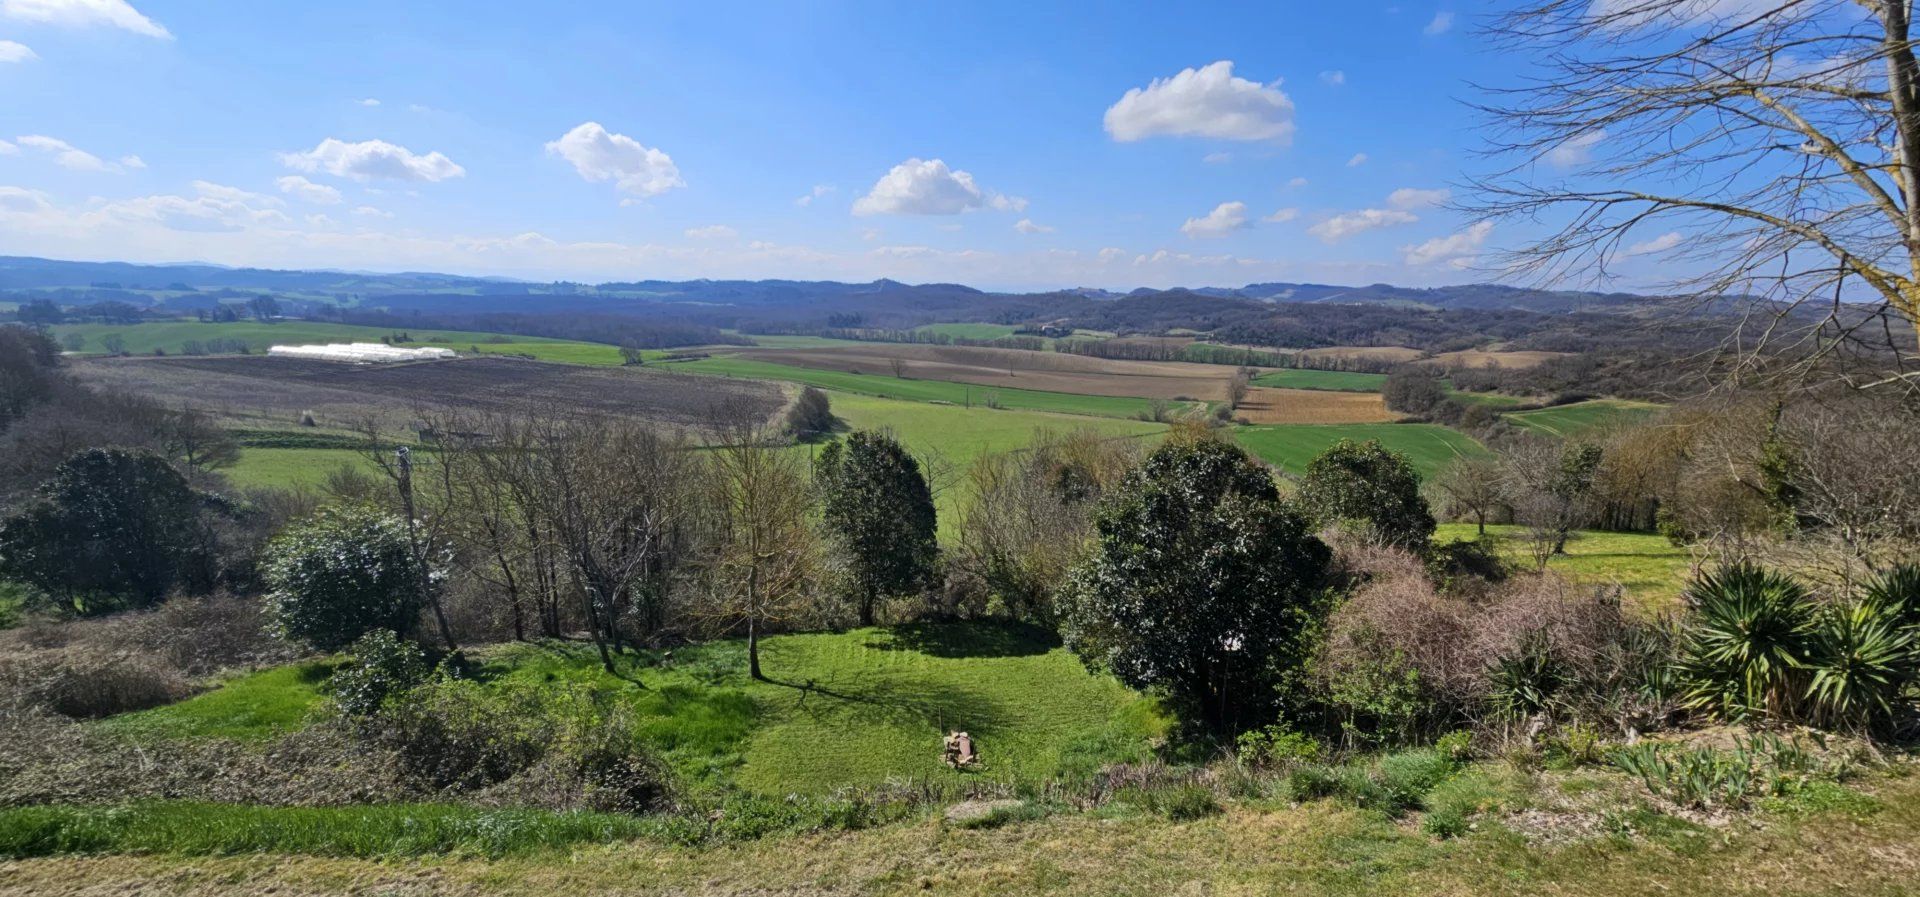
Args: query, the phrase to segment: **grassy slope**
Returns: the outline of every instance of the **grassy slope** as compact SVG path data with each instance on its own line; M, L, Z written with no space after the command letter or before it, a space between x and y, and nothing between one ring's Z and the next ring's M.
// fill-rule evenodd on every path
M1294 475L1302 474L1309 462L1343 438L1361 441L1376 439L1388 448L1405 454L1422 476L1429 477L1460 455L1485 453L1486 449L1470 437L1449 428L1428 424L1356 424L1352 425L1278 425L1235 428L1229 432L1252 453Z
M560 681L583 684L628 701L645 716L644 738L696 787L732 783L768 793L826 793L845 785L878 785L894 779L958 779L939 762L940 737L949 728L967 729L981 744L985 765L965 778L1035 782L1071 769L1088 771L1105 761L1139 756L1148 738L1163 734L1165 723L1153 704L1110 679L1089 674L1079 661L1039 631L978 623L771 637L762 644L763 668L776 681L816 684L815 691L748 680L742 642L728 641L679 649L668 667L636 659L634 670L647 689L606 675L585 645L508 646L487 656L482 677L535 684ZM100 723L138 735L261 737L284 729L318 701L312 667L289 667L248 676L180 703Z
M1379 374L1301 369L1277 369L1259 375L1252 381L1255 385L1268 387L1359 392L1379 392L1386 379L1386 375Z
M1569 541L1566 554L1550 559L1548 567L1578 582L1620 584L1633 602L1652 610L1674 609L1682 586L1691 568L1692 557L1686 548L1673 546L1665 537L1655 534L1582 531ZM1525 529L1517 526L1488 526L1489 535L1499 541L1504 556L1519 564L1532 564L1525 543ZM1474 539L1476 530L1472 524L1441 524L1435 538L1442 541Z
M371 474L373 467L358 449L246 447L242 449L238 462L223 471L235 487L269 488L315 487L322 485L333 471L342 466L366 466Z
M980 386L936 380L904 379L877 372L856 374L847 372L811 369L735 357L714 357L663 366L675 371L799 383L851 393L926 402L947 402L955 405L982 404L990 395L997 396L1002 408L1122 418L1133 417L1151 408L1146 399L1080 395L1056 392Z
M1615 423L1629 423L1657 412L1663 407L1657 404L1616 399L1597 399L1588 401L1530 411L1508 413L1507 419L1516 425L1557 437L1572 437L1593 429Z
M440 346L464 352L477 345L484 353L532 354L544 360L575 363L620 364L618 348L608 345L512 335L505 343L488 343L501 335L479 332L395 329L309 321L290 321L268 324L253 322L204 323L190 320L129 325L85 324L62 325L52 329L57 340L76 333L88 340L81 352L105 353L101 340L109 334L119 334L125 341L128 353L149 354L158 349L177 355L187 341L242 340L256 353L277 344L307 344L337 342L379 342L383 337L404 331L414 338L416 346Z
M246 843L199 851L211 855L79 856L11 862L0 876L0 889L21 893L187 893L214 895L277 893L448 893L517 895L814 893L888 895L1164 897L1177 894L1280 894L1321 897L1391 894L1412 897L1642 897L1652 894L1734 897L1764 894L1803 897L1893 897L1914 894L1913 871L1920 866L1920 777L1887 780L1875 797L1815 810L1767 814L1764 826L1709 829L1673 820L1629 838L1596 833L1573 844L1531 843L1496 825L1458 840L1436 840L1406 822L1318 802L1297 807L1241 805L1220 816L1183 824L1145 816L1072 815L990 829L964 830L929 820L860 833L793 836L698 851L644 842L568 849L564 846L494 861L473 858L355 859L251 853ZM410 833L389 820L365 826L365 831L397 836ZM307 811L300 815L357 818L361 810ZM376 856L402 852L371 844Z

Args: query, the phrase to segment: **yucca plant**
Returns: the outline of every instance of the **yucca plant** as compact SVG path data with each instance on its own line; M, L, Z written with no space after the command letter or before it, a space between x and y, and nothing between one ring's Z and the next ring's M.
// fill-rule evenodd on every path
M1812 633L1807 694L1819 723L1827 727L1865 731L1893 718L1897 705L1916 673L1915 635L1913 629L1902 621L1898 605L1866 599L1829 607L1819 614Z
M1906 563L1882 572L1866 583L1862 597L1865 602L1883 606L1900 627L1911 629L1920 628L1920 565Z
M1683 672L1689 683L1687 706L1732 720L1758 715L1792 719L1804 693L1805 668L1812 651L1817 608L1806 589L1788 576L1742 563L1702 576L1687 586L1685 598L1690 608L1683 646Z

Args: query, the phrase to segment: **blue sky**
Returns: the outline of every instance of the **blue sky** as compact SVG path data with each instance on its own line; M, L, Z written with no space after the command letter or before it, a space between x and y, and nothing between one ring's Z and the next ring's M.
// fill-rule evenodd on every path
M1437 204L1477 162L1469 83L1516 75L1474 38L1469 11L1449 4L1151 4L1040 8L1030 2L911 8L895 3L262 2L196 0L0 0L0 156L0 254L601 279L775 277L963 282L989 288L1233 285L1273 279L1421 285L1489 279L1473 262L1509 235L1475 227Z

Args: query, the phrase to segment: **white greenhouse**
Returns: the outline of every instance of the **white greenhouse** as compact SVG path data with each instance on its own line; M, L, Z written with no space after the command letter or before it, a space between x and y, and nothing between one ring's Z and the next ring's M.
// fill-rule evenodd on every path
M274 357L303 358L317 360L360 364L450 359L458 357L453 350L431 347L403 348L380 343L347 343L318 345L272 346L267 354Z

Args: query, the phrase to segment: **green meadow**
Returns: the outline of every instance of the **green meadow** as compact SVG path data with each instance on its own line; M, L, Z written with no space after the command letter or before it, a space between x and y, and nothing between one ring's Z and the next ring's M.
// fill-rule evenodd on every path
M1658 404L1617 399L1596 399L1554 407L1508 413L1505 418L1516 425L1548 435L1563 438L1574 437L1593 430L1617 424L1632 423L1650 416L1665 407Z
M1151 410L1151 403L1144 398L1093 396L1009 387L989 387L944 381L901 378L877 372L861 373L813 369L730 356L718 356L672 363L665 368L690 373L790 382L850 393L923 402L942 402L954 405L982 407L995 402L1003 409L1038 411L1120 418L1136 417Z
M1302 475L1308 463L1342 439L1358 441L1377 440L1389 449L1404 454L1423 477L1430 478L1459 456L1486 454L1486 448L1467 435L1443 426L1428 424L1387 424L1299 425L1276 425L1237 427L1228 432L1247 450L1291 476Z
M1361 392L1379 392L1386 379L1386 375L1380 374L1302 369L1275 369L1263 373L1255 377L1252 382L1255 386L1317 390Z

